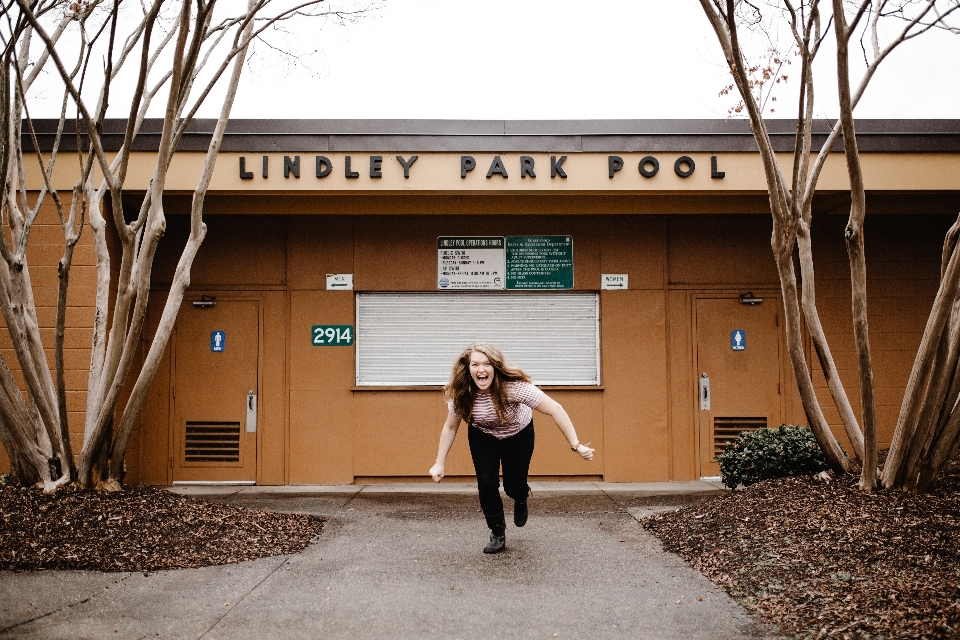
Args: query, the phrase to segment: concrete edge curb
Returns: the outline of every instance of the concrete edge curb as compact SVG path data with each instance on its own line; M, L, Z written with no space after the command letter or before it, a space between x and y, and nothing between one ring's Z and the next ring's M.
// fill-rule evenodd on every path
M477 492L476 483L464 482L442 483L402 483L355 485L305 485L259 486L217 485L208 484L196 485L184 484L162 488L178 495L205 497L257 496L262 498L349 497L372 495L473 495ZM533 496L580 495L602 495L625 498L664 498L680 496L707 496L722 495L730 491L712 479L703 481L639 483L575 482L530 482Z

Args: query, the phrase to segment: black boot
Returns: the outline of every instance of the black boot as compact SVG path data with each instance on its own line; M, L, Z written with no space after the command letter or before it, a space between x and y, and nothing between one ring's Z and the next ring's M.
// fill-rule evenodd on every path
M492 516L486 516L487 524L491 531L490 540L482 551L487 554L492 554L501 552L505 547L505 518L503 512Z
M527 500L516 501L514 511L513 518L515 526L522 527L526 524L528 517L528 513Z
M498 535L491 531L490 539L483 549L484 554L493 554L501 552L505 547L505 534Z

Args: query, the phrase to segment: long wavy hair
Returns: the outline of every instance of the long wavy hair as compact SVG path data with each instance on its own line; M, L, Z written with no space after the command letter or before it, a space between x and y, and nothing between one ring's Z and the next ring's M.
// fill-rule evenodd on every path
M474 352L480 352L487 356L494 370L494 377L489 391L499 420L504 422L507 411L507 406L512 400L508 391L508 382L517 381L531 382L530 377L520 369L505 361L503 354L498 348L488 343L478 342L467 346L454 363L449 382L444 389L445 396L453 402L455 412L470 425L472 421L472 413L475 399L479 391L470 373L470 358Z

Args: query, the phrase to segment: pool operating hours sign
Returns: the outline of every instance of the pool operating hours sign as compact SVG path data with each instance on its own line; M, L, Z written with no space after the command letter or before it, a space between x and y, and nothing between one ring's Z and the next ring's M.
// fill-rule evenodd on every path
M519 290L572 289L574 284L573 269L573 247L572 236L509 236L505 238L506 268L506 289Z
M505 267L504 260L504 237L477 236L457 237L439 237L437 241L437 290L477 290L486 289L502 290L504 286Z

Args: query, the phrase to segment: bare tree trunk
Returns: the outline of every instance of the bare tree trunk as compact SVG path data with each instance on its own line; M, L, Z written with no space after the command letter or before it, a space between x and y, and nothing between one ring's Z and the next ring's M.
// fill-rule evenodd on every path
M954 404L944 425L939 430L939 435L930 449L926 463L920 467L918 475L913 487L914 491L928 491L939 476L944 466L960 441L960 412L956 408ZM954 376L958 373L955 369Z
M899 459L900 469L896 486L914 491L925 491L932 485L955 445L960 424L955 421L957 403L960 398L960 380L957 375L960 356L960 300L955 298L950 306L949 319L941 331L935 359L930 367L929 380L926 385L914 433L906 445L906 454ZM944 254L941 281L943 289L950 272L950 264L957 249L957 239L960 232L960 218L947 234L944 246Z
M4 14L10 23L0 62L0 208L0 313L6 323L25 384L22 390L0 356L0 439L20 477L51 490L73 477L64 350L67 302L74 249L88 214L96 258L97 284L84 432L75 478L83 486L120 489L127 446L188 285L191 265L207 230L202 221L203 204L251 39L281 21L311 17L322 0L299 0L268 16L261 15L272 0L248 0L245 11L234 2L215 20L214 9L228 3L182 1L175 15L163 11L165 0L144 0L139 21L127 35L119 34L118 4L11 1ZM140 355L155 252L166 225L162 202L166 179L180 139L199 108L232 65L233 71L191 210L191 233L162 315L160 328L147 353L126 406L120 411L119 400ZM41 339L26 256L30 231L46 196L54 201L65 236L60 266L52 373ZM165 85L169 89L153 177L134 220L129 222L123 211L125 179L135 141L151 103ZM46 66L53 67L63 90L63 107L50 158L44 158L27 105L28 88ZM120 151L108 159L101 138L114 80L129 61L136 65L136 89L122 101L130 106ZM67 216L52 177L69 105L76 108L78 177ZM28 184L24 157L41 164L43 187ZM100 80L97 105L91 112L84 94ZM58 41L72 24L80 31L67 49ZM107 236L115 231L120 245L112 255ZM72 71L64 63L65 56L77 56ZM93 185L94 167L99 171L100 187ZM50 469L60 467L60 478L52 479ZM27 201L37 192L35 208ZM25 139L30 139L33 149L25 149ZM51 35L43 25L55 25Z
M11 292L21 300L25 293L22 275L25 267L21 267L20 274L12 274L6 269L0 270L0 305L14 344L14 349L30 396L40 417L41 426L46 432L45 436L53 443L58 439L56 403L51 401L52 383L44 354L40 345L37 325L35 318L30 318L30 312L34 310L28 301L17 303L13 302ZM0 261L0 265L7 267L6 262Z
M91 459L88 475L89 485L80 484L83 486L91 486L98 489L114 490L121 488L107 485L109 477L110 451L110 444L114 430L114 416L109 416L103 429L103 437L89 450Z
M853 450L855 458L862 461L864 453L863 434L840 378L816 305L815 274L811 234L813 222L812 207L813 190L825 156L824 151L831 148L837 131L833 130L811 167L812 138L815 88L813 77L813 63L821 38L821 22L818 2L809 6L809 14L805 21L792 14L792 32L801 57L800 92L797 113L797 134L794 149L794 161L791 191L794 195L794 207L798 209L797 240L802 287L801 305L816 356L829 391Z
M855 457L862 461L864 454L864 438L841 380L816 308L815 281L810 231L805 223L801 222L797 237L801 271L803 294L801 300L807 328L810 334L813 347L832 398L839 413L847 436L851 443Z
M180 95L181 81L185 63L183 55L186 49L190 27L191 3L184 2L181 6L181 17L167 104L157 163L150 189L151 199L146 221L145 236L128 228L123 218L122 203L119 190L111 189L113 215L123 246L117 302L107 347L101 385L105 391L92 432L80 454L78 473L81 485L99 480L91 475L95 451L110 446L103 444L108 435L108 423L112 424L122 386L132 364L142 325L146 304L142 279L146 277L148 284L156 244L163 232L162 196L167 167L173 150L170 146L172 136L173 118ZM143 92L142 82L138 87L140 97ZM104 466L108 472L109 461ZM134 253L138 246L140 254Z
M30 443L24 440L16 438L14 433L8 424L4 412L0 410L0 443L8 453L11 469L23 486L30 486L43 481L37 474L37 468L42 462L42 457L32 461L26 458L24 454L30 448Z
M927 389L917 422L916 432L910 443L904 463L903 485L907 488L914 488L929 456L930 450L945 424L941 418L945 408L948 412L956 403L956 398L950 406L944 406L957 367L957 357L960 347L955 314L957 304L955 300L951 319L941 336Z
M800 318L799 304L792 255L781 249L777 254L777 265L780 278L785 310L785 329L787 337L788 352L808 422L830 466L836 473L849 473L850 464L833 435L822 411L810 376L802 346L803 341L799 318Z
M926 392L930 384L937 352L944 330L950 318L954 304L960 291L960 259L956 240L960 230L960 217L948 234L945 244L945 252L949 257L924 333L911 373L889 452L881 476L884 487L891 489L906 482L909 472L905 465L911 442L915 436Z
M28 486L38 483L46 484L51 482L48 460L53 452L41 450L36 441L29 414L29 410L4 359L0 356L0 419L4 423L0 426L8 435L3 440L4 447L11 443L13 448L6 449L22 484Z
M104 393L104 382L103 371L106 354L107 325L109 316L109 301L111 274L110 269L111 259L106 237L106 222L100 210L100 197L90 184L86 188L91 207L89 212L91 232L94 241L97 281L90 367L89 371L83 447L87 447L89 440L93 433Z
M815 436L831 468L838 472L848 472L850 464L833 435L818 402L804 353L800 319L800 306L793 263L793 254L802 220L799 204L805 200L792 193L786 179L781 171L763 118L750 90L750 84L738 38L734 0L726 0L726 12L722 14L710 0L701 0L701 4L716 33L749 116L754 137L758 145L765 174L774 226L771 243L780 278L785 316L787 349L798 385L802 404ZM798 152L795 156L796 161L805 161L805 154ZM801 176L797 173L794 182L802 184ZM798 138L801 144L808 132ZM811 309L811 317L816 318L815 309ZM809 299L812 306L815 299L811 294ZM828 380L837 380L836 376L828 376ZM813 277L809 281L812 293ZM825 339L817 344L825 344Z
M849 219L844 232L851 272L852 308L854 336L858 360L864 449L860 487L866 491L875 490L877 481L877 432L872 360L869 342L866 283L866 264L864 250L863 226L866 209L865 191L853 117L853 106L849 78L848 42L851 34L844 13L843 0L833 0L834 22L837 41L837 72L839 99L844 148L850 184L851 204Z
M960 411L957 411L957 405L960 400L960 300L954 302L949 326L950 353L942 366L949 369L951 378L950 387L941 405L934 440L929 447L924 464L920 465L914 487L918 491L927 491L939 475L944 465L954 450L960 437Z
M222 140L239 84L247 47L244 46L234 63L233 71L218 122L209 145L203 173L194 193L191 212L191 230L187 244L181 256L160 322L120 424L111 459L110 480L117 482L122 472L126 451L133 428L142 408L150 384L154 377L171 334L185 292L190 282L190 271L197 252L206 235L206 226L202 221L203 206L205 195L210 183ZM243 40L248 43L253 27L252 20L243 31ZM248 12L255 2L248 0Z
M73 477L73 456L69 428L66 394L66 386L63 347L64 343L66 319L67 295L69 284L69 277L74 245L68 245L58 266L58 274L59 278L57 312L55 332L55 360L56 382L58 411L60 419L60 437L63 442L63 476Z
M936 27L950 27L944 20L960 11L960 3L939 6L935 0L890 5L882 0L831 1L837 48L837 80L841 116L810 166L813 101L813 61L823 41L820 32L820 2L753 3L734 0L699 0L702 8L713 28L747 112L764 167L774 224L774 253L780 274L787 320L791 323L790 291L795 288L785 262L784 251L792 253L793 241L798 245L803 283L802 309L822 371L854 452L863 462L861 488L872 491L877 481L877 423L868 326L864 232L866 202L853 111L883 60L899 45ZM960 394L953 330L943 333L958 288L953 259L946 269L908 385L890 452L881 478L885 487L903 486L908 476L916 487L932 481L942 460L960 447L956 430L960 430L955 410ZM842 130L851 194L851 206L845 237L851 276L852 312L862 410L862 433L840 379L817 313L811 240L812 203L821 170ZM801 59L801 82L791 183L782 176L761 112L771 69L763 68L763 77L750 75L737 32L739 21L767 37L774 51L781 51L771 30L776 31L776 23L767 19L778 11L792 34ZM810 372L801 375L799 333L787 333L787 344L796 372L804 409L823 449L831 448L828 431L818 426L820 410L811 389L805 389ZM859 33L866 67L852 92L848 58L850 39ZM881 48L881 20L894 23L894 31ZM935 365L939 370L935 378L928 371ZM785 230L796 235L788 243Z

